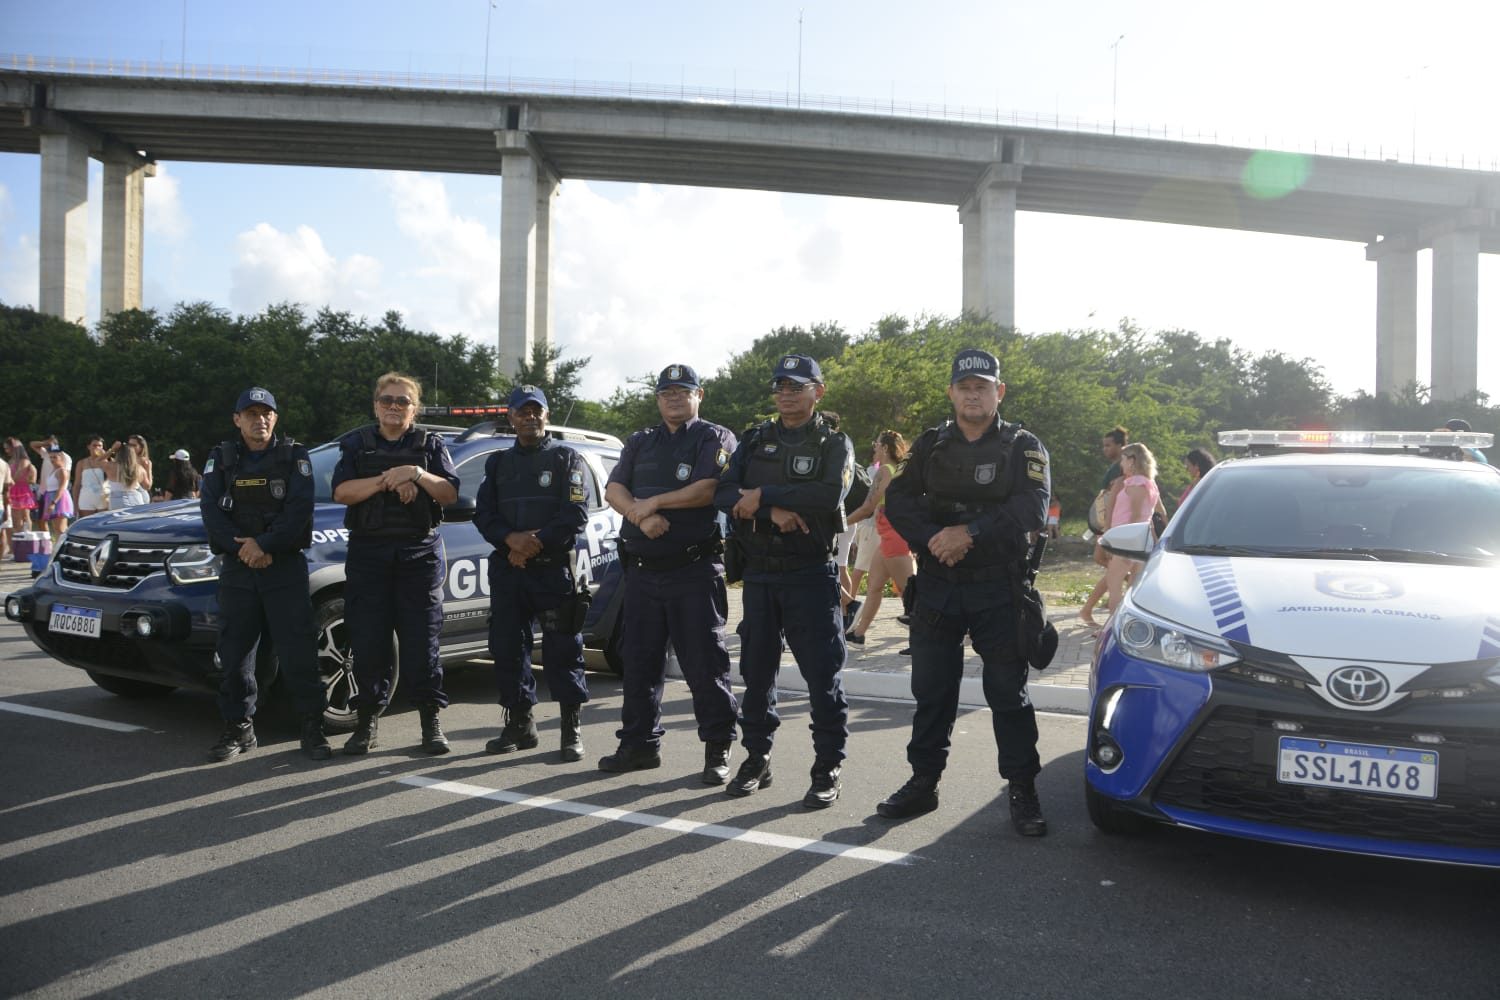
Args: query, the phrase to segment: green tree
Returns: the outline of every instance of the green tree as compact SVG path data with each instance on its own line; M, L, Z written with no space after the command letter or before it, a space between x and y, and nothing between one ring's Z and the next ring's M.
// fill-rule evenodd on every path
M563 347L537 341L533 346L530 360L518 366L509 384L503 386L500 395L505 397L515 385L533 385L543 390L549 404L550 420L564 424L571 422L571 415L579 401L578 390L583 371L591 361L591 356L562 360Z

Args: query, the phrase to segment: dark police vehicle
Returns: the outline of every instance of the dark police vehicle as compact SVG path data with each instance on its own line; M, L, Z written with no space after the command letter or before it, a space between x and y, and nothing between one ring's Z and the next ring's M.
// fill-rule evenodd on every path
M96 514L74 524L61 541L51 563L32 585L5 598L6 617L21 622L32 640L49 655L86 671L99 687L118 695L140 697L164 694L178 687L216 692L222 675L214 653L220 618L215 593L221 558L210 551L196 500L185 500ZM487 656L490 547L471 522L487 456L514 443L492 420L468 428L427 428L444 435L460 479L459 500L447 509L440 531L446 559L441 653L445 664ZM342 597L348 534L343 525L345 506L332 502L330 479L340 453L334 442L311 449L316 501L311 547L307 550L321 674L330 701L325 722L331 730L348 730L354 721L348 702L353 691ZM612 669L619 670L620 568L615 548L621 517L604 503L604 489L622 444L611 435L552 426L547 432L577 450L588 469L589 519L575 552L575 571L589 580L594 597L583 628L585 647L599 651ZM259 650L258 682L269 691L277 673L273 649ZM473 414L502 414L505 407L425 408L423 416Z

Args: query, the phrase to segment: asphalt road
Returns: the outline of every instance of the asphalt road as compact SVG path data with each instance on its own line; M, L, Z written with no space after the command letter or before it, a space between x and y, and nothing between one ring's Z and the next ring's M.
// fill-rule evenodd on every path
M291 733L261 726L262 748L226 765L203 761L219 729L211 697L180 694L148 702L114 698L35 650L15 625L1 624L0 642L0 993L55 997L578 997L606 990L627 998L748 996L1494 998L1500 994L1500 873L1275 848L1174 829L1120 840L1090 827L1080 793L1082 719L1044 716L1042 794L1053 834L1039 841L1017 838L1006 823L987 711L961 714L940 811L897 825L873 817L874 804L903 781L909 705L858 700L842 799L822 813L800 807L812 758L804 699L788 695L771 788L739 801L697 783L701 754L684 685L670 685L664 768L622 777L602 775L593 760L613 747L620 685L600 674L584 716L589 759L579 766L558 763L556 708L541 708L543 748L500 759L481 750L499 722L485 669L454 672L449 685L456 704L443 717L456 751L438 760L414 753L416 713L404 708L384 720L381 749L367 758L302 759ZM64 713L73 719L20 713L17 707ZM104 729L80 720L140 728Z

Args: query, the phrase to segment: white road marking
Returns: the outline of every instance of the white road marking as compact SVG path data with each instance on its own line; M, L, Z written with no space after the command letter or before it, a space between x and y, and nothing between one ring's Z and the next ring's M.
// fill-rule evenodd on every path
M399 783L468 797L481 798L518 805L678 832L826 855L879 864L909 865L916 856L901 852L839 844L800 837L736 828L728 826L673 818L573 801L493 789L465 783L445 781L420 775L397 778Z
M69 723L89 726L119 732L152 732L148 727L96 719L84 716L4 701L0 701L0 710L35 716Z

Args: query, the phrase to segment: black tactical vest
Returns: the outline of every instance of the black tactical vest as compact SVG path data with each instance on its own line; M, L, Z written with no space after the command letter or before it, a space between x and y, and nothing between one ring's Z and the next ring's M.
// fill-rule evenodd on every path
M751 489L769 485L788 485L819 480L824 472L824 444L833 434L819 413L807 424L801 442L790 444L781 438L779 421L767 421L750 432L745 447L751 449L746 466L744 486ZM754 531L745 521L735 530L754 569L756 563L771 559L805 560L814 557L830 557L835 549L834 537L843 527L841 509L802 515L810 532L779 532L773 525L756 522Z
M542 528L552 521L567 500L570 485L567 481L570 463L559 460L559 445L525 450L515 447L499 452L490 481L496 509L515 530L530 531ZM571 541L556 551L571 550Z
M987 510L1008 500L1011 492L1010 456L1019 425L1001 422L999 433L986 435L978 442L971 444L963 440L951 427L940 433L928 455L922 474L936 522L944 526L970 523Z
M298 474L293 453L294 441L290 438L278 438L252 473L243 469L243 444L241 440L230 440L221 443L218 448L225 487L218 504L229 516L237 532L243 537L255 537L263 533L283 509L292 476ZM311 544L312 521L309 516L299 547L304 548Z
M705 435L714 438L716 448L719 440L713 424L700 420L679 435L668 435L661 426L645 432L645 439L636 453L628 488L636 499L645 499L682 488L690 482ZM698 508L675 509L661 512L671 523L671 532L659 539L649 539L638 526L627 520L621 522L620 535L628 551L642 555L659 555L680 551L687 547L718 536L717 513L712 504Z
M381 491L361 502L349 506L345 513L344 526L359 537L419 539L425 538L441 520L441 507L419 486L417 497L409 504L403 504L394 491ZM363 479L378 476L397 466L415 465L426 469L428 453L428 434L420 431L408 432L393 450L378 448L375 429L372 425L361 429L359 447L354 459L354 478Z

